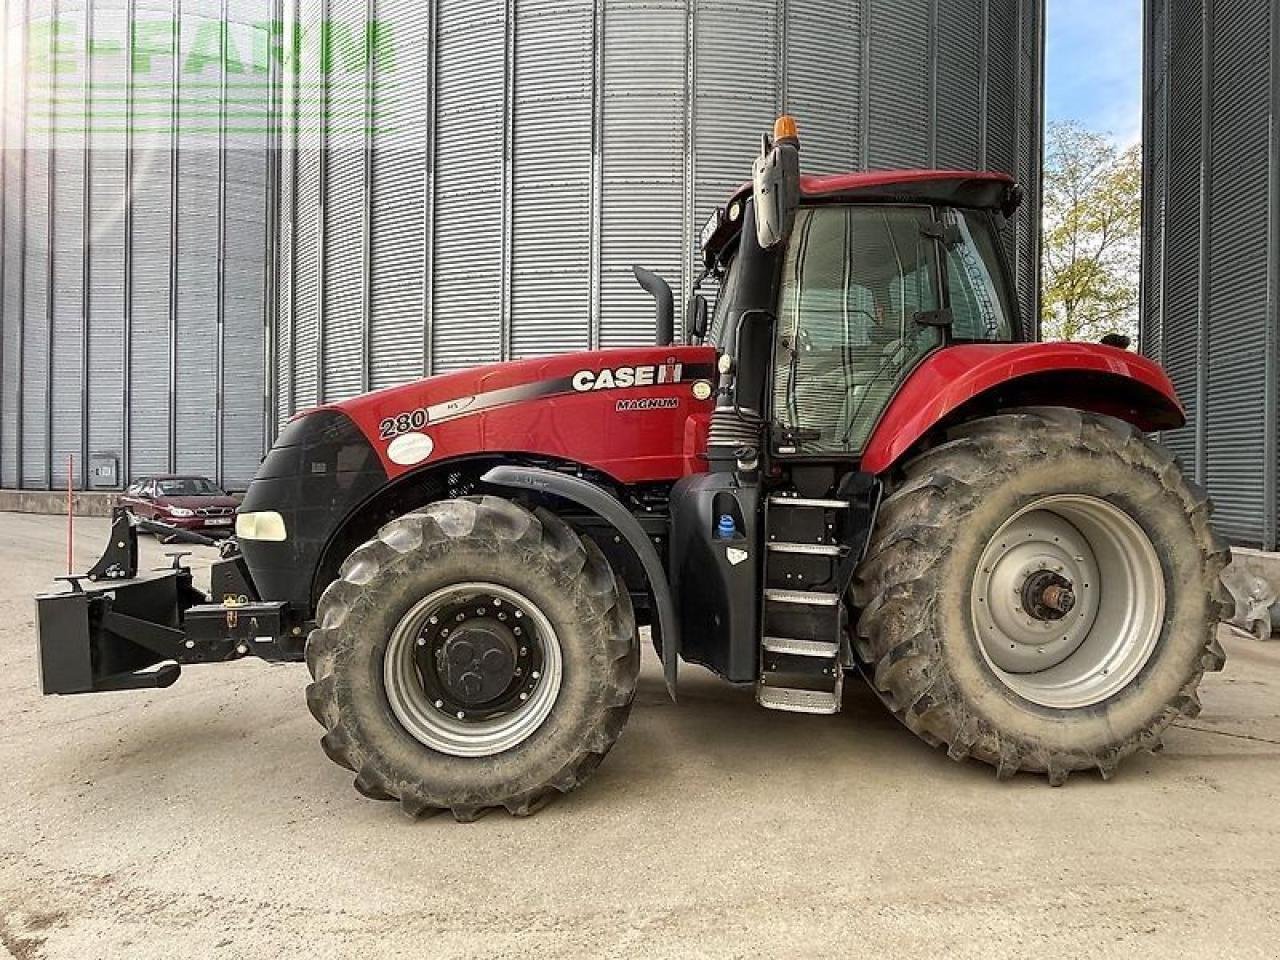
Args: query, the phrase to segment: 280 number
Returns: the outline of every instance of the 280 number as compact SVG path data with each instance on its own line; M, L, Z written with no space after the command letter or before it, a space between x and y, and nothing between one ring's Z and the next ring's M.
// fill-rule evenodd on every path
M428 424L428 414L426 408L418 408L411 411L404 412L384 419L380 422L380 438L385 441L414 430L420 430Z

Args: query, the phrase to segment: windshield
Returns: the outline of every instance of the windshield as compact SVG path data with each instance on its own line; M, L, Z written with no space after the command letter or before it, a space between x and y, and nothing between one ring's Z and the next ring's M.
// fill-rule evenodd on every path
M158 480L157 484L160 496L171 497L218 496L224 495L222 490L215 485L209 480L202 478L177 478Z
M899 383L924 354L941 344L940 330L917 322L918 315L941 309L936 242L928 236L934 215L929 207L860 205L801 208L784 259L775 350L774 416L783 428L777 452L810 454L858 452Z

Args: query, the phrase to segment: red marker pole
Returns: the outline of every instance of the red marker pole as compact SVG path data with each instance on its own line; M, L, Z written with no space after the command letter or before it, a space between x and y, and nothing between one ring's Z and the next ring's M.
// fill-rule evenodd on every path
M72 479L74 460L73 456L69 455L67 461L67 572L69 576L74 574L73 566L74 562L74 526L73 503L73 479Z

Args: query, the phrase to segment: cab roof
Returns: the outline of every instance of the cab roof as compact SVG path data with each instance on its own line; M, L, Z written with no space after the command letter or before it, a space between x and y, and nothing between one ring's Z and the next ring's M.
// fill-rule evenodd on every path
M1021 202L1022 192L1011 176L998 171L920 170L885 170L817 176L800 175L801 204L845 201L892 203L925 203L981 209L1011 216ZM705 239L703 254L709 269L721 250L738 234L742 219L735 214L752 194L752 183L742 185L729 200L717 226Z
M1014 179L1005 173L985 171L929 170L879 170L818 176L802 174L800 181L802 200L853 200L907 202L932 202L1000 211L1008 210L1011 193L1016 189ZM751 193L752 185L746 182L735 194L731 201L743 199Z

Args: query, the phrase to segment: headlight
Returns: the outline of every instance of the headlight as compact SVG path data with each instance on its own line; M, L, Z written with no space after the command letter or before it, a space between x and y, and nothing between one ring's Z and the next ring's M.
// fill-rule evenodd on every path
M195 515L193 510L180 507L167 507L166 510L171 516L181 518L187 518L192 517Z
M274 542L284 542L288 537L283 517L279 513L272 511L259 512L242 513L237 516L235 528L237 537L241 539Z

